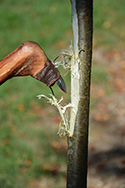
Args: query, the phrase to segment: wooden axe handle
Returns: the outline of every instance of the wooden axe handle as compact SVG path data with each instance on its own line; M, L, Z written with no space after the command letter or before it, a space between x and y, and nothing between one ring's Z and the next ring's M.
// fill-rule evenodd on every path
M41 48L37 43L33 42L24 42L12 52L10 54L0 61L0 85L2 84L9 79L16 76L25 76L30 75L35 78L41 81L47 85L48 86L50 86L54 84L56 80L58 80L60 76L60 72L58 70L47 57L43 50Z

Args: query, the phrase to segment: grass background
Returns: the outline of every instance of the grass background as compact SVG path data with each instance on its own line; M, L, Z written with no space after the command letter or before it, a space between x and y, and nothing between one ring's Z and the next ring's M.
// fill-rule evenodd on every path
M60 165L66 169L66 153L61 146L56 145L60 140L60 139L57 134L59 119L58 113L54 108L47 104L45 100L38 100L36 96L42 93L47 95L51 92L45 85L30 77L24 77L20 78L14 78L8 81L0 87L0 187L5 188L22 188L37 187L38 181L42 181L41 188L45 187L46 181L49 181L48 187L56 187L54 188L64 187L66 174L63 170L55 176L51 170L51 166L56 167ZM44 1L36 0L23 0L19 1L13 0L0 0L0 59L6 56L24 41L34 41L40 44L43 49L51 60L63 49L67 48L71 42L72 38L71 17L71 10L70 1L66 0L61 1L57 0L48 0ZM108 0L102 1L98 0L94 0L94 48L100 48L107 52L113 48L123 49L125 34L125 28L124 21L125 13L124 9L125 5L125 0L113 1ZM92 69L92 83L103 86L108 91L110 90L108 86L108 76L105 69L101 65L94 63ZM70 72L63 77L67 85L68 95L63 94L66 102L70 101ZM62 93L57 86L54 86L54 90L57 97L61 97ZM93 108L96 100L97 99L91 98L91 107ZM65 138L62 138L61 141L67 142ZM62 74L65 75L65 71L61 69Z

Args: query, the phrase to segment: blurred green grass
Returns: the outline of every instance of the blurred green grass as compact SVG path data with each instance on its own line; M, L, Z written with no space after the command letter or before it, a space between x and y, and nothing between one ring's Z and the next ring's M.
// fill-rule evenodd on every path
M26 77L22 78L14 78L8 81L0 87L0 187L5 188L20 188L24 187L27 188L31 187L29 183L40 179L45 176L42 166L45 162L51 165L61 164L62 166L66 166L65 162L66 160L65 154L55 151L51 144L52 140L60 140L56 134L58 128L54 124L53 122L47 122L48 119L54 116L58 116L57 110L48 106L45 100L38 100L36 96L42 93L47 95L51 92L45 85L30 77ZM24 41L33 41L38 42L51 60L54 58L54 55L59 53L61 49L67 48L71 42L72 38L71 17L71 12L70 1L65 0L61 1L57 0L48 0L44 1L34 0L23 0L19 1L13 0L5 0L0 2L0 59L7 55ZM108 51L112 49L114 46L119 49L123 47L123 39L125 36L125 26L123 23L125 14L124 10L125 4L125 0L114 1L104 0L106 1L94 0L94 46L103 48ZM108 87L108 78L106 70L104 69L95 62L92 71L92 79L94 83L103 86ZM64 180L65 175L58 175L58 178L50 174L47 174L50 181L55 180L51 187L64 187ZM70 73L63 77L67 85L68 93L67 95L63 94L66 102L70 101ZM62 93L57 86L54 86L54 90L57 97L61 97ZM61 69L62 74L65 74L65 71ZM47 107L47 113L45 110Z

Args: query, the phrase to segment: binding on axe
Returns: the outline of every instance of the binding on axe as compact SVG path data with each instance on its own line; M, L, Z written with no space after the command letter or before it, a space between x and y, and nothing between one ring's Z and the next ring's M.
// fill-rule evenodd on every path
M56 82L61 89L62 90L65 92L66 92L66 87L63 79L60 74L60 73L58 70L52 63L48 58L44 52L38 44L34 42L24 42L12 52L7 56L0 61L0 85L1 85L9 79L13 78L11 77L21 76L25 76L30 75L34 78L35 78L44 83L48 86L50 87L54 85L55 83Z

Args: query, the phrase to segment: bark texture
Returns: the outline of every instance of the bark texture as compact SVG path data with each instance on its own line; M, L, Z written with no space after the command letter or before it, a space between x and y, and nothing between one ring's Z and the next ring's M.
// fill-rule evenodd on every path
M78 50L79 48L78 56L80 60L79 67L79 76L80 74L79 83L79 96L78 109L75 120L75 124L74 133L72 137L68 137L68 154L67 175L67 188L86 188L87 186L87 178L88 146L88 140L89 118L89 112L90 92L90 88L91 70L92 48L92 44L93 22L93 1L91 0L71 0L71 4L75 3L76 12L77 16L77 21L78 27L78 38L78 42L74 42L78 44ZM73 14L72 17L73 19Z

